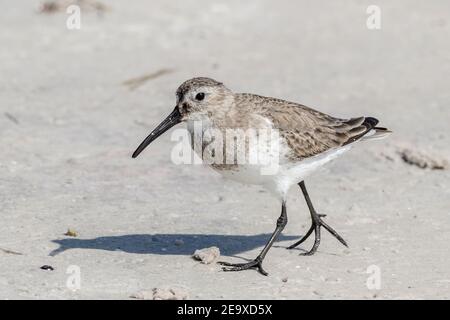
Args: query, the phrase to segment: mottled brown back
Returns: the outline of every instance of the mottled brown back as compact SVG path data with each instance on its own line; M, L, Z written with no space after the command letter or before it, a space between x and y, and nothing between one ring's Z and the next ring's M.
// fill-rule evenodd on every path
M319 154L333 148L340 147L355 141L362 137L378 123L376 119L368 117L362 117L347 119L343 119L335 118L300 104L286 101L279 99L244 93L245 94L235 94L235 102L238 109L243 110L247 108L253 108L252 112L256 112L272 121L274 128L278 129L281 136L285 138L287 143L292 150L291 158L300 160L306 158Z

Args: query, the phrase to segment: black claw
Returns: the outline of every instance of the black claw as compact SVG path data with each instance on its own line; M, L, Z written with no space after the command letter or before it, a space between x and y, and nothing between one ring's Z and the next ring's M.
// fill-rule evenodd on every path
M313 230L315 234L315 239L314 244L310 251L299 254L305 256L309 256L314 254L317 250L320 244L321 237L320 232L320 227L323 227L329 232L341 243L348 248L348 245L344 239L332 228L320 218L326 216L321 214L316 214L317 218L313 219L312 225L306 234L298 241L292 245L287 248L292 249L296 247L302 243L309 238Z
M247 263L231 263L219 261L217 263L223 266L222 269L224 272L241 271L251 269L256 269L263 275L268 277L268 273L264 270L262 266L262 262L258 259L256 259L252 261Z
M268 273L261 267L263 266L259 266L258 269L258 270L262 275L267 276L268 276Z
M336 238L345 246L348 247L348 245L344 239L331 227L329 225L322 221L320 221L320 224L329 232Z

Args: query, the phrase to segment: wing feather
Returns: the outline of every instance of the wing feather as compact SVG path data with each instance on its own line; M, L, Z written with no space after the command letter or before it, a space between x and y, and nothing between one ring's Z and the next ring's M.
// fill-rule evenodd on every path
M348 119L342 119L333 117L303 105L278 99L249 94L237 94L236 101L238 104L255 106L257 111L263 116L269 118L273 124L274 128L278 129L281 135L292 150L291 158L302 159L317 155L330 149L344 146L360 139L375 127L378 122L377 119L370 117L360 117Z

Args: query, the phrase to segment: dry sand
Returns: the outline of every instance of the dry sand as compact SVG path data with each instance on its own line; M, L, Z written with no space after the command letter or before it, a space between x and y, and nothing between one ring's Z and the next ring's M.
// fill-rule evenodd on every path
M382 10L382 30L375 31L366 29L366 8L372 1L267 1L131 1L114 1L103 1L107 9L88 6L82 12L81 30L67 30L65 10L39 13L39 1L2 2L0 14L0 146L0 298L5 299L111 299L126 299L140 292L154 292L153 288L183 288L190 299L223 298L231 299L412 298L450 298L450 170L423 169L413 163L442 162L449 158L450 134L450 26L448 1L377 1ZM235 261L255 257L272 232L280 210L279 203L261 188L226 181L207 167L171 164L170 155L173 145L169 134L159 139L135 161L129 156L142 139L175 105L174 91L181 82L193 76L209 76L222 81L234 90L252 92L297 101L340 117L368 115L381 119L381 123L395 132L388 140L362 144L307 181L313 202L329 223L350 243L348 250L326 233L317 254L311 257L297 256L302 251L284 249L310 227L309 213L298 189L291 190L288 204L289 223L280 240L269 253L264 264L269 278L254 272L224 273L217 264L202 264L190 257L196 249L218 246L224 260ZM380 271L380 289L367 288L368 271ZM40 269L44 264L54 267L53 271ZM64 235L69 229L76 234ZM310 241L301 248L309 249Z

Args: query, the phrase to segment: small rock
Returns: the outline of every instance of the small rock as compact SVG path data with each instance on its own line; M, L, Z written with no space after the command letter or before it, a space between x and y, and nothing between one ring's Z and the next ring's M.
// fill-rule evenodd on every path
M182 288L172 288L168 289L160 288L154 288L153 291L153 299L156 300L185 300L189 297L188 296L187 290L186 290Z
M65 234L64 235L72 237L77 237L78 235L78 233L76 231L69 228Z
M48 265L44 265L40 267L40 269L48 271L53 271L54 269L52 266Z
M285 277L280 280L285 283L288 281L288 277Z
M416 166L422 169L444 170L449 168L449 164L448 160L441 156L436 154L426 153L425 151L411 148L405 148L398 151L401 158L405 163Z
M180 239L176 239L174 243L176 246L180 246L184 245L184 241Z
M193 258L200 261L204 264L210 264L215 261L219 256L220 258L220 251L218 247L213 246L213 247L196 250L193 255Z
M131 295L130 297L135 299L146 300L186 300L188 297L188 293L186 289L174 287L175 288L153 288L152 291L141 291Z
M141 291L130 295L130 298L142 300L153 300L153 292L151 291Z
M311 292L315 295L319 296L323 296L323 293L316 290L314 290Z

